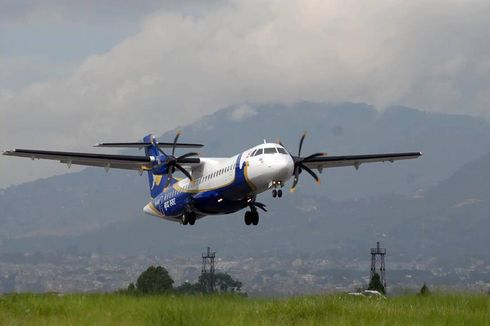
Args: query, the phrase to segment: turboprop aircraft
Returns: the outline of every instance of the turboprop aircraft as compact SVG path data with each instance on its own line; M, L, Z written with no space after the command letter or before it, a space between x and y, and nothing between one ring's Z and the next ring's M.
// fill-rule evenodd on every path
M322 172L325 168L352 166L358 169L361 164L377 162L392 162L399 160L419 158L423 153L416 152L339 156L330 156L325 153L317 153L306 156L300 156L306 133L300 139L297 155L290 154L279 140L277 143L263 143L228 158L206 157L198 157L198 153L190 152L176 157L175 152L176 148L200 148L203 144L179 143L180 131L171 143L160 142L151 134L144 137L142 142L122 143L97 143L95 147L138 148L145 148L145 156L139 156L18 149L5 151L2 155L25 157L33 159L42 159L57 160L68 165L79 165L103 167L108 171L110 168L135 170L148 173L151 201L142 209L146 213L167 220L192 225L199 219L208 215L229 214L247 208L244 219L246 225L257 225L259 221L258 209L266 211L266 205L257 201L257 195L270 190L274 198L280 198L284 195L282 189L289 179L293 178L291 191L295 190L298 183L300 174L304 171L310 175L319 183L320 179L314 171ZM178 169L185 177L180 180L172 176ZM171 152L163 152L165 148L170 148Z

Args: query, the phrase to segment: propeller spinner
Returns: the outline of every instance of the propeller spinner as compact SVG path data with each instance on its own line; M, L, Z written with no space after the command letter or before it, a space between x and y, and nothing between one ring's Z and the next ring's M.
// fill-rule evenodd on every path
M314 158L327 155L326 153L321 153L321 152L310 155L305 157L301 157L301 152L304 140L306 136L306 132L304 132L300 139L298 151L298 155L296 156L291 155L294 162L294 167L293 174L294 178L292 187L289 191L294 192L298 183L300 173L304 170L312 176L316 181L318 185L321 181L315 172L314 172L303 163L305 163ZM278 142L281 146L285 147L279 139Z
M172 175L177 168L181 172L192 181L193 181L191 174L180 165L183 159L193 156L200 155L195 152L190 152L177 157L175 157L175 151L177 142L182 132L178 131L174 139L171 154L167 154L158 146L158 142L156 138L152 138L151 142L158 150L161 153L166 157L166 161L159 164L157 167L166 164L168 168L167 180L164 189L166 190L170 183L172 179Z

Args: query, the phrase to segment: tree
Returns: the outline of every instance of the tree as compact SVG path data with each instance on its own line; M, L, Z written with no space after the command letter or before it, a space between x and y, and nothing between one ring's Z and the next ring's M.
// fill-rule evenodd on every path
M176 292L186 294L197 294L202 293L204 292L201 285L198 283L193 283L193 284L187 281L181 285L176 288Z
M199 293L240 293L242 284L241 282L233 279L229 274L225 273L214 273L214 289L212 289L213 278L213 274L209 273L202 273L198 279L197 283L192 284L187 282L178 287L177 290L179 292L192 294Z
M128 287L127 290L128 292L132 293L136 291L136 287L135 287L134 283L131 282Z
M215 291L223 293L236 293L241 291L242 282L233 279L229 274L225 273L218 273L216 274L215 275Z
M159 294L167 292L173 289L173 285L174 281L170 276L165 268L160 266L151 266L139 276L136 283L136 287L139 292L147 294Z
M425 296L430 295L430 291L427 285L425 284L427 283L424 283L420 290L420 295Z
M368 286L368 290L372 290L377 291L383 294L385 294L385 290L384 286L381 281L380 275L378 273L374 273L370 281Z
M209 293L214 292L215 289L212 288L213 280L213 274L214 276L214 284L216 284L215 282L216 278L216 274L208 273L202 273L199 277L197 284L200 291L200 292L205 293Z

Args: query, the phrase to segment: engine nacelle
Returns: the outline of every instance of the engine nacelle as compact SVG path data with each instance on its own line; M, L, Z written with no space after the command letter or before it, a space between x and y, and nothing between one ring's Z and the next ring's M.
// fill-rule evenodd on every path
M153 156L151 157L153 166L151 172L155 175L164 175L168 173L169 169L168 164L166 164L167 158L167 157L163 155L160 155L156 157Z

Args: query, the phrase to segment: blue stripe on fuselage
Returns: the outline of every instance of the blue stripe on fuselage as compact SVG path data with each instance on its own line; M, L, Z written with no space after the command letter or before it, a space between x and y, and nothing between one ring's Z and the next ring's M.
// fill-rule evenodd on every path
M178 216L184 213L188 207L196 210L205 214L223 214L232 213L248 206L247 200L249 195L252 190L246 179L245 172L246 166L245 162L240 167L240 161L243 154L238 154L235 164L235 177L232 183L221 188L194 193L190 193L178 190L173 186L178 181L174 179L168 191L161 194L153 201L155 207L166 216ZM218 199L223 199L219 203Z

